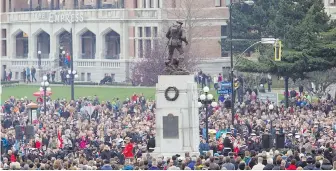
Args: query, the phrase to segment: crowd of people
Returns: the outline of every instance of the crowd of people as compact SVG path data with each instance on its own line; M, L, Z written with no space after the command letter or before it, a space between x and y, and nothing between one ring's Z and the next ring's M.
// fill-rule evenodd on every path
M320 99L312 102L303 95L298 94L292 98L296 103L287 108L282 105L277 105L270 101L260 101L254 91L247 91L243 103L236 103L234 119L234 124L231 123L232 117L230 109L231 103L229 97L220 97L218 107L209 107L209 136L206 135L205 124L206 113L201 109L200 114L200 132L201 140L199 148L200 156L191 156L187 153L183 156L153 156L151 152L155 145L155 113L156 105L154 100L148 99L142 94L135 94L124 100L116 98L109 101L101 101L98 96L80 98L73 101L68 101L64 99L53 99L47 96L46 109L44 109L42 101L36 102L25 97L11 97L2 105L1 140L1 168L15 170L59 170L63 169L80 170L200 170L323 170L336 169L336 112L335 99ZM34 136L29 136L25 134L17 135L16 127L20 126L22 132L29 125L27 105L32 102L38 103L37 120L33 120ZM275 141L277 134L285 134L285 148L277 149ZM263 134L269 134L271 138L270 148L264 148L262 138Z
M21 80L25 83L34 83L38 82L36 78L37 70L34 66L30 67L26 67L22 69L22 72L20 72L20 76L19 80ZM12 73L11 69L8 69L8 74L6 70L4 70L2 78L2 81L12 81L13 77L13 73ZM54 70L53 70L45 73L48 79L48 82L55 82L56 75L56 71Z

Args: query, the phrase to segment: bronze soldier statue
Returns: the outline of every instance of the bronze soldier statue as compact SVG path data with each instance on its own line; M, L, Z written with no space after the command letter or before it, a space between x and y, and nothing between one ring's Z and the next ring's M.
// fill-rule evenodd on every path
M166 36L169 40L168 42L168 46L169 54L168 59L165 64L166 64L165 72L170 75L185 75L190 73L180 67L179 68L179 63L183 58L182 56L184 52L182 46L182 41L184 41L188 46L188 40L187 42L186 37L183 28L182 29L183 22L179 21L176 21L176 24L175 24L169 28L168 33L167 31ZM174 58L173 56L175 49L177 49L179 53L180 57L178 58Z

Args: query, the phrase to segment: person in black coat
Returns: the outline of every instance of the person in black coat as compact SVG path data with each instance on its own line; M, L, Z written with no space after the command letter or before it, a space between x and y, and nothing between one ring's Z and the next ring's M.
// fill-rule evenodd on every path
M230 139L231 135L231 134L229 131L226 135L226 136L223 142L224 148L231 148L231 151L233 151L233 144Z
M106 145L101 153L101 159L110 161L111 157L112 159L112 155L111 151L110 151L108 146Z
M329 161L333 161L333 151L331 147L330 147L324 151L324 158L328 159Z
M260 142L259 139L256 139L254 145L254 151L261 152L262 151L262 147Z
M321 170L332 170L332 166L333 167L331 163L328 159L324 159L321 167Z
M300 95L302 95L304 87L302 86L304 85L300 85L299 87L299 91Z
M155 151L149 148L155 148L155 137L152 135L151 135L147 144L147 150L150 152L152 152Z

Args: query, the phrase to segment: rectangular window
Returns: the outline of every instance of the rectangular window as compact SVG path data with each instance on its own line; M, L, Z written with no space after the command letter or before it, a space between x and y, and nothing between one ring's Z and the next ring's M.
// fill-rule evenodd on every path
M222 36L227 36L227 25L222 25L221 28L221 36L224 37Z
M134 5L133 3L134 7L134 8L138 8L138 0L134 0Z
M85 73L81 73L81 81L85 81Z
M19 78L19 72L15 72L15 79L18 80Z
M82 6L80 7L79 8L79 4L78 0L73 0L73 9L86 8L83 6L88 5L86 3L86 1L82 3Z
M220 7L221 5L221 0L215 0L215 7Z
M91 73L87 73L87 81L90 82L91 80Z
M160 0L157 0L157 8L160 8Z
M228 54L225 48L225 41L226 39L225 38L221 38L221 57L228 57Z
M2 7L2 12L6 12L6 0L3 0Z
M143 4L142 8L146 8L146 0L141 1L143 2Z
M153 37L158 37L157 33L158 35L157 31L158 33L158 28L157 27L153 27Z
M28 39L26 39L23 43L24 48L23 46L24 50L24 57L28 57L28 50L29 52L28 45Z
M156 1L154 0L150 0L150 8L155 8L154 2Z
M142 29L143 31L142 27L138 27L138 37L143 37L143 32Z
M58 1L56 0L56 8L57 10L60 9L60 1Z
M9 0L9 5L8 3L9 7L9 12L12 12L12 7L11 3L12 5L11 0Z
M138 57L141 58L143 57L143 41L142 40L138 40Z
M7 35L6 37L6 29L2 29L1 36L2 39L6 39Z
M6 40L2 40L2 54L0 55L4 56L7 56L7 49Z
M137 48L137 41L138 40L134 39L134 44L133 53L135 58L137 55L137 50L136 52Z
M329 0L329 5L332 6L336 6L336 0Z
M232 0L225 0L225 3L227 7L230 6L230 1Z
M151 27L145 27L145 37L151 37Z
M151 48L152 50L151 44L151 40L145 40L145 55L148 56L151 54Z
M153 39L153 49L155 49L159 47L159 40L157 39Z
M176 0L172 0L172 8L176 8Z

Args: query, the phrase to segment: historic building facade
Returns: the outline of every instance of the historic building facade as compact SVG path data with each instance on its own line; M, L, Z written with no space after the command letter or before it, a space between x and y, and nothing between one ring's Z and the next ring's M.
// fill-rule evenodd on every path
M77 81L97 81L102 79L105 74L112 74L117 82L127 81L130 77L132 62L144 57L154 47L155 41L162 37L167 29L176 19L187 18L186 22L190 21L193 26L191 50L204 59L200 66L205 72L216 73L221 71L222 67L229 66L228 53L222 49L219 41L227 36L227 22L229 11L227 6L228 0L1 0L1 72L11 70L15 80L21 79L22 68L33 66L37 67L41 58L41 75L50 70L60 71L60 57L69 55L72 49L75 69L79 76ZM325 0L327 13L333 14L335 10L335 0Z
M105 74L112 74L117 82L127 81L130 76L132 62L145 56L154 46L154 42L165 34L166 26L173 23L177 18L174 13L182 8L181 4L188 0L65 0L2 0L1 5L1 32L2 44L1 63L2 71L10 69L13 73L13 79L20 79L23 68L32 66L37 67L41 58L41 72L52 70L60 70L60 57L71 53L71 39L73 43L73 49L74 68L78 74L78 81L97 81L102 79ZM204 32L202 38L194 36L195 46L201 46L209 52L201 58L221 59L221 48L219 42L221 35L221 30L225 29L228 10L225 5L225 0L212 0L206 3L199 0L200 9L211 14L198 19L199 23L195 31Z

